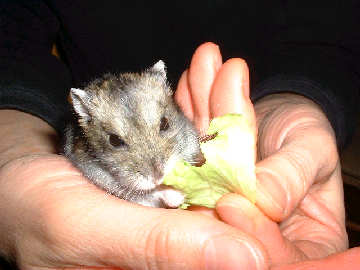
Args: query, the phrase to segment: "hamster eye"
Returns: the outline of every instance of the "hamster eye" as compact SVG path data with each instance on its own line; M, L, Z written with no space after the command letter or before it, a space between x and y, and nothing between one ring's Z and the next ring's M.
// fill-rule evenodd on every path
M162 117L161 119L160 126L160 131L166 131L169 127L169 123L167 118L166 117Z
M109 134L109 143L114 147L118 147L125 146L126 144L118 135L114 134Z

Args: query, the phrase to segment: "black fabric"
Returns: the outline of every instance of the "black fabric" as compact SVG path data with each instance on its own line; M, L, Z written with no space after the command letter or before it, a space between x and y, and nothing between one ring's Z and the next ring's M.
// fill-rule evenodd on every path
M66 98L70 87L81 87L104 72L138 71L150 66L161 58L167 63L170 80L174 86L182 72L187 66L196 47L207 40L219 44L225 60L231 57L241 57L246 59L250 67L253 102L270 93L289 92L301 94L313 100L321 106L334 127L340 148L346 143L355 126L358 107L360 48L360 3L356 0L288 1L284 0L264 1L215 0L207 1L141 1L137 0L129 1L108 0L103 2L92 0L0 0L0 108L14 108L39 116L61 131L68 108ZM54 43L58 45L63 62L59 61L49 53Z

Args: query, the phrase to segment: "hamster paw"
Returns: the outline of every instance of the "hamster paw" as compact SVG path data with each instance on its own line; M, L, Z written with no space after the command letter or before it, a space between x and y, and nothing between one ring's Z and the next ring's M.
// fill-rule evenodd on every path
M168 188L167 189L161 190L160 193L160 198L166 206L166 207L171 208L177 208L183 203L185 198L183 194L179 191L174 189Z

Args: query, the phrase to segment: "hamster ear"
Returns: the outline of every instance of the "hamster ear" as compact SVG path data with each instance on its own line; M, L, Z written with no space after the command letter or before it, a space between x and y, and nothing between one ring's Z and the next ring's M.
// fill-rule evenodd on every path
M165 63L161 60L158 61L158 62L153 65L150 69L151 71L159 73L165 78L166 78L166 68Z
M70 96L74 110L83 120L88 121L91 119L88 108L88 105L90 98L89 94L85 91L81 89L71 88L70 92Z

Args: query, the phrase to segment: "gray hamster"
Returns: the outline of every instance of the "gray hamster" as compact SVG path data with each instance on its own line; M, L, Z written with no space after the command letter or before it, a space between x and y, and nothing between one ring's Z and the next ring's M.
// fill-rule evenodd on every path
M167 81L164 62L160 60L152 67L140 73L125 73L117 75L107 74L100 78L93 81L84 89L71 89L70 95L76 118L73 122L69 123L65 131L64 153L83 174L95 184L109 193L123 199L143 205L155 207L176 208L183 202L185 196L179 191L162 185L163 177L174 165L178 160L182 159L192 164L200 163L203 159L199 144L199 136L192 124L183 114L174 101L172 92Z

